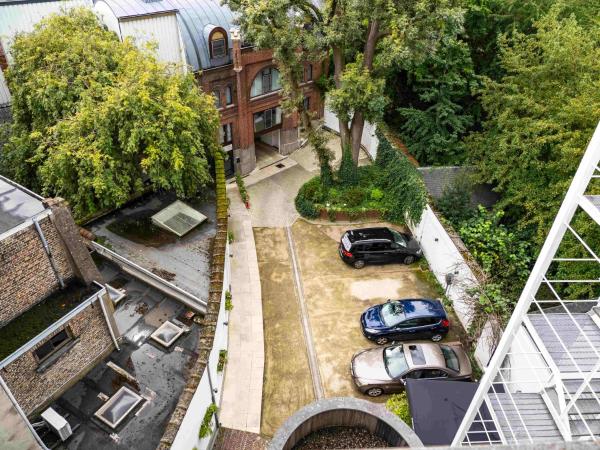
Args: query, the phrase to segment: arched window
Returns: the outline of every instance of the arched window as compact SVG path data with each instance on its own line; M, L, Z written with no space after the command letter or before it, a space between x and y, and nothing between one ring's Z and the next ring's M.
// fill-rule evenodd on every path
M279 72L275 67L270 67L262 70L257 74L252 84L251 88L251 92L250 96L253 97L261 95L281 89L280 76Z
M209 39L210 45L210 50L211 58L219 58L223 57L227 55L227 40L226 33L222 29L218 28L211 32Z

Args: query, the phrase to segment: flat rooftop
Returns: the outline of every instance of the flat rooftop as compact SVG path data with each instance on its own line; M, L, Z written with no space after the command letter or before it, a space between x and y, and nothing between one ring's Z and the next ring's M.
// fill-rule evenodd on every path
M65 443L59 443L58 448L82 450L95 449L119 449L154 450L157 446L170 416L186 383L187 377L197 358L196 350L200 331L199 325L184 315L189 311L184 305L169 298L158 291L122 272L115 266L99 257L95 257L102 274L111 286L126 290L126 295L116 306L115 319L122 336L121 351L115 350L104 360L97 365L81 380L72 387L51 406L71 423L73 434ZM128 415L114 428L98 419L95 413L124 386L142 399ZM188 328L168 349L153 340L150 336L167 320L176 323L182 323ZM38 429L38 433L51 449L56 435Z
M6 232L45 210L41 200L25 189L3 177L0 176L0 234Z
M216 234L216 205L212 191L206 201L185 201L186 204L206 216L207 220L182 237L154 225L151 220L151 216L174 202L176 198L173 194L161 193L149 194L108 215L94 221L86 226L96 235L99 243L202 300L208 300L210 258L213 239Z

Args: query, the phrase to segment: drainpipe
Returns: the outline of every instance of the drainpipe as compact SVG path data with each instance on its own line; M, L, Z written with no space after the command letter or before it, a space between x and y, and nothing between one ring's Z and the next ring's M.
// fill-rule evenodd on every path
M115 346L118 351L120 351L120 347L112 326L104 301L104 297L109 301L113 301L110 299L110 295L106 286L105 287L105 297L100 293L98 296L98 300L104 316L110 335Z
M61 288L63 289L65 288L65 284L62 278L59 273L54 261L54 259L52 255L51 250L46 240L43 232L35 216L32 220L45 251L47 255L54 274L57 279L59 283Z

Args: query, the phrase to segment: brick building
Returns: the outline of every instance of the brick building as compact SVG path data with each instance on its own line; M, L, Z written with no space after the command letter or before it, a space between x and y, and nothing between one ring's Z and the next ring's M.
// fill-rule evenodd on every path
M114 349L117 336L112 318L112 303L105 298L102 278L83 241L67 207L61 201L44 201L34 194L0 176L0 287L0 375L25 413L29 415L37 413L82 377L100 360Z
M156 53L160 60L178 65L184 72L190 70L196 74L203 90L213 94L221 116L220 138L224 149L228 154L227 169L230 174L234 171L245 174L253 170L261 156L277 152L285 156L299 147L299 117L285 115L281 109L279 73L273 62L271 51L258 51L245 44L235 27L235 17L228 7L214 0L159 0L150 2L142 0L96 0L94 8L102 21L122 39L133 36L139 45L153 40L157 44ZM306 106L317 117L322 117L323 103L314 82L321 74L321 64L306 64L303 85Z

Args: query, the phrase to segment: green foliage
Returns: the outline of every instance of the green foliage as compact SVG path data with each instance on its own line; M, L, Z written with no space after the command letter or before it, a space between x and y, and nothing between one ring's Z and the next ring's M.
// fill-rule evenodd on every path
M228 230L227 233L228 240L229 244L233 243L235 239L235 238L233 230Z
M462 139L471 128L474 122L471 106L470 91L476 84L469 48L466 43L458 39L455 34L445 36L437 52L431 55L421 64L408 70L408 86L412 91L416 98L405 106L397 109L400 135L412 154L422 164L432 165L443 164L455 164L463 160L465 152Z
M499 207L507 209L510 218L521 229L533 229L536 244L541 244L567 189L600 115L600 30L597 25L593 32L579 25L574 17L561 18L561 8L554 7L534 25L535 33L528 35L518 33L500 40L500 62L505 75L498 81L486 80L481 93L482 103L488 117L481 132L474 134L467 143L473 161L477 163L480 181L495 183L502 197Z
M212 419L218 408L213 402L207 409L204 415L203 420L201 426L199 430L199 438L204 438L212 434L212 430L211 423Z
M142 191L146 181L154 189L174 190L181 198L200 195L211 180L206 159L219 148L217 137L219 118L212 99L198 90L192 74L185 74L156 60L149 50L139 50L131 40L120 42L115 34L104 29L90 10L74 9L64 13L50 16L38 23L32 32L17 35L11 48L13 63L7 72L7 81L12 94L13 119L10 137L0 156L0 171L44 195L62 196L68 200L76 215L80 217L96 211L121 205L133 195Z
M391 412L396 415L409 426L412 426L412 418L407 398L406 392L402 392L400 393L391 395L386 402L386 408Z
M458 227L464 222L471 218L477 213L477 209L471 205L471 197L472 189L471 184L467 179L460 178L445 189L441 197L435 201L436 206L443 216L451 222L453 226Z
M463 224L460 228L459 233L466 246L485 272L499 279L503 279L512 283L523 281L528 276L530 259L528 255L528 246L514 233L509 231L500 221L504 214L501 210L490 214L484 207L479 206L477 215Z
M358 181L358 170L353 161L351 149L347 145L342 152L342 157L339 170L338 171L338 179L340 184L344 186L351 186L355 185Z
M249 200L249 198L245 184L244 180L240 174L236 174L235 178L238 188L242 202L246 204Z
M219 351L219 357L217 365L217 372L222 372L227 361L227 350L223 349Z
M385 193L382 201L386 219L396 223L404 223L408 221L418 223L427 203L427 192L422 178L417 170L403 154L392 146L384 134L378 130L379 144L376 164L382 169L376 185Z
M346 206L350 208L354 208L362 204L366 197L366 193L364 189L360 187L351 187L343 192L341 196L341 202Z
M383 193L380 189L376 188L373 188L370 193L370 198L375 201L378 201L382 199L384 194Z
M226 311L230 311L233 309L232 296L231 292L230 291L226 291L225 294L225 309Z

